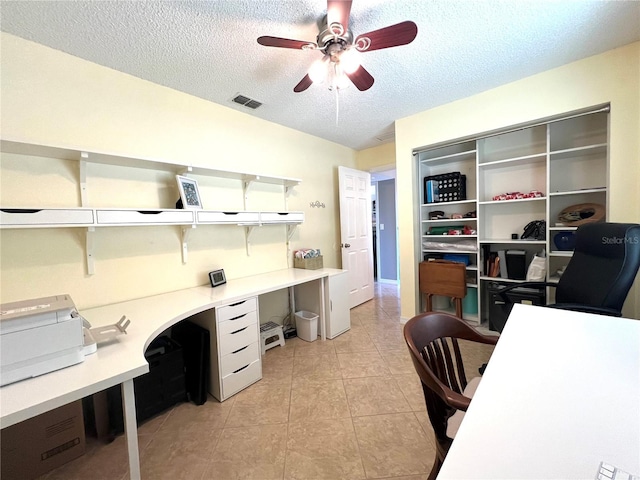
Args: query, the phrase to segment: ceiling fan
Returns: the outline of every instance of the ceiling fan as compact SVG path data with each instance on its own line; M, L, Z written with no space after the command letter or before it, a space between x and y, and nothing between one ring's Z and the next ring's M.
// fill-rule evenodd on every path
M321 83L330 75L329 89L340 89L345 87L346 76L361 92L367 90L374 84L374 78L359 62L359 52L361 53L409 44L414 40L417 34L417 27L414 22L406 21L366 33L354 37L349 27L349 20L352 0L327 0L327 14L322 20L316 42L296 40L269 36L262 36L257 39L258 43L265 46L306 50L318 50L324 54L323 58L312 65L308 73L294 88L294 92L298 93L307 89L315 82Z

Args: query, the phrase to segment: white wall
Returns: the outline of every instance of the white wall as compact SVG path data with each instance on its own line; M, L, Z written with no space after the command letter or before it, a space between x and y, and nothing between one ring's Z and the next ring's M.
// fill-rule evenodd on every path
M417 266L420 259L416 224L419 202L418 197L416 163L412 155L413 149L556 115L604 103L611 103L610 127L610 220L618 222L640 222L640 43L636 43L573 63L396 121L396 151L397 185L400 238L400 264L401 310L403 318L410 318L418 311L417 278ZM623 314L640 319L640 286L636 280L635 290L629 295Z
M293 235L290 248L314 247L323 249L325 267L340 267L339 244L339 211L337 191L337 165L355 167L354 150L237 111L97 65L2 32L1 82L1 118L2 138L42 144L63 145L133 157L148 157L302 179L287 200L289 210L305 211L306 221ZM191 233L188 264L182 265L179 227L163 226L128 228L102 228L95 231L95 276L86 275L83 229L0 230L1 302L69 292L80 309L205 284L209 270L224 268L229 279L288 267L292 254L286 250L286 226L261 227L252 234L251 256L246 255L243 228L227 226L200 226ZM80 206L77 162L3 154L0 172L0 202L3 207ZM90 207L172 208L178 194L173 174L161 171L90 165L88 185ZM243 209L241 182L198 176L205 209ZM281 210L286 206L282 187L259 185L250 192L247 210ZM310 208L309 203L319 200L327 205L325 209Z

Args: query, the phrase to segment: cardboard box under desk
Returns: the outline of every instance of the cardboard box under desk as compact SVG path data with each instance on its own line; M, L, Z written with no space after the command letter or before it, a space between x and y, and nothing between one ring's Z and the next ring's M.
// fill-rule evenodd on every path
M323 259L322 255L317 257L307 258L298 258L294 257L294 268L307 269L319 269L323 268Z
M84 454L85 450L85 438L82 402L76 401L6 428L1 431L1 480L24 480L36 478Z

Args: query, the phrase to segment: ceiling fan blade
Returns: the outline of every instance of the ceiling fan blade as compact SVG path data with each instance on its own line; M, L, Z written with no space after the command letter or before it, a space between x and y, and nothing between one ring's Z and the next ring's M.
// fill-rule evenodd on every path
M406 21L395 25L389 26L384 28L359 35L355 39L354 44L357 50L364 52L404 45L411 43L415 38L417 34L417 26L414 22Z
M355 72L346 74L352 82L360 91L364 91L369 89L374 83L374 79L368 71L363 67L359 66Z
M265 46L286 48L295 49L314 48L318 46L313 42L296 40L269 36L262 36L257 39L258 43Z
M308 74L302 78L302 79L294 88L294 92L298 93L303 91L310 87L313 82Z
M340 23L343 27L345 33L348 29L352 0L327 0L327 24L331 26L331 23Z

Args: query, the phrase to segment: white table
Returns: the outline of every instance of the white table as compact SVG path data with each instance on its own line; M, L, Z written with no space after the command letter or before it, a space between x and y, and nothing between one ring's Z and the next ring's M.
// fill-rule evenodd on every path
M122 384L125 425L128 446L130 473L132 479L140 479L133 379L148 372L149 368L144 353L150 342L166 329L180 321L200 312L250 297L317 280L320 310L321 338L325 340L325 284L330 276L342 274L344 270L324 268L316 270L287 269L231 280L224 285L213 288L206 286L192 288L80 311L83 316L95 327L115 323L125 314L131 321L126 335L122 335L114 342L100 346L96 353L86 357L82 363L0 388L0 428L4 428L118 384Z
M640 475L640 321L516 304L504 330L440 472L438 479L546 479L594 479L601 460L633 474Z

